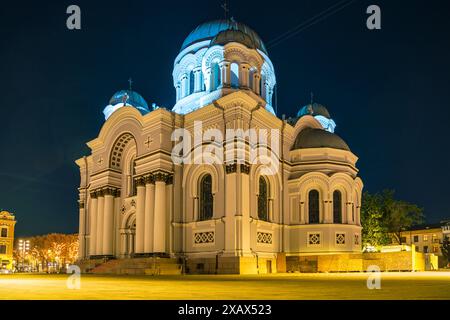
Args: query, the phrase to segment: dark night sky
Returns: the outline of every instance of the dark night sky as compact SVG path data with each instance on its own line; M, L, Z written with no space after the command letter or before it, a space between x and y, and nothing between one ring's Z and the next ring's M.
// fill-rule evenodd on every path
M17 234L21 236L51 232L76 232L78 224L77 192L79 172L73 161L89 152L84 143L96 137L104 121L102 111L113 93L127 87L127 78L134 78L134 88L148 100L171 109L175 98L171 75L174 60L185 37L201 22L223 17L219 1L149 1L123 1L37 1L17 1L13 4L2 3L0 17L1 48L0 53L1 122L0 159L0 208L15 212L18 221ZM311 90L315 93L315 100L327 106L338 126L336 132L345 139L360 159L358 165L366 190L373 192L388 188L396 189L397 197L423 206L429 223L450 216L448 183L450 179L448 134L450 119L450 10L448 1L371 1L359 0L333 15L268 50L278 79L278 114L294 115L301 106L309 102ZM339 0L278 1L267 4L263 1L244 1L230 0L231 15L255 29L266 43L334 4ZM376 3L382 9L382 31L370 31L365 27L367 6ZM82 31L69 31L66 27L66 7L71 4L80 5L82 12Z

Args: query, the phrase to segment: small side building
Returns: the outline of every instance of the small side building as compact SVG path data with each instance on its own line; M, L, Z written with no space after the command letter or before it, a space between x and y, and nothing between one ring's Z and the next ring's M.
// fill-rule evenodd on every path
M446 236L450 236L450 220L448 219L440 222L441 223L418 225L406 230L401 233L401 244L412 246L410 245L416 245L416 251L426 254L433 254L439 257L439 264L441 267L444 262L441 249L443 240Z
M3 269L11 270L13 266L13 254L14 234L14 230L16 222L15 217L12 213L5 211L1 211L0 214L0 268Z

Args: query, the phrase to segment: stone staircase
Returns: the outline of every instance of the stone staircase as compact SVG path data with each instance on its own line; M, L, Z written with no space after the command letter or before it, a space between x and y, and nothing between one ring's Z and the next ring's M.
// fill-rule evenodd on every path
M135 275L182 275L182 265L177 262L177 259L171 258L149 257L151 258L116 259L113 259L98 265L91 269L88 273L97 274L112 274Z

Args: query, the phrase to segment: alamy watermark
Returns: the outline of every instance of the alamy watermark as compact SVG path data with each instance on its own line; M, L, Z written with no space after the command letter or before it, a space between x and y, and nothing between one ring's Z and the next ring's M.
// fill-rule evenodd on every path
M79 266L75 265L70 265L67 269L67 274L70 274L66 282L66 285L69 290L77 290L81 289L81 270Z
M225 129L225 138L222 130L215 128L203 130L203 125L201 121L194 121L193 136L190 131L184 128L176 129L171 136L171 140L176 143L172 151L172 161L176 164L229 164L234 163L243 164L262 165L261 174L266 175L275 175L279 169L279 161L278 156L280 148L280 130L276 129L256 129L252 128L244 131L243 129Z
M370 290L377 289L381 289L381 271L379 266L375 265L372 265L368 267L367 271L369 274L367 281L367 288Z
M75 5L71 5L67 7L66 12L66 13L71 15L66 19L66 25L69 30L80 30L81 28L81 10L79 6Z

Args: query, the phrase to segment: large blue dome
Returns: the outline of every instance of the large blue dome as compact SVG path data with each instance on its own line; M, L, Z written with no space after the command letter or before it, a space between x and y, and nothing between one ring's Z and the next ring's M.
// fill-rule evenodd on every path
M238 31L236 32L227 32L226 36L222 37L220 44L226 44L222 42L225 38L227 42L236 42L241 43L243 38L245 38L246 42L242 44L247 45L251 42L251 47L259 49L267 55L267 50L263 42L256 32L246 25L242 23L229 19L223 19L221 20L216 20L204 23L200 25L190 33L183 43L181 51L195 43L207 40L212 40L221 33L225 31ZM242 32L246 36L243 37ZM232 36L236 34L236 38Z

